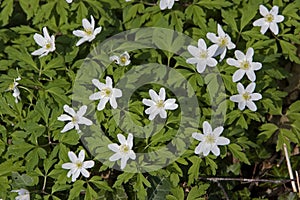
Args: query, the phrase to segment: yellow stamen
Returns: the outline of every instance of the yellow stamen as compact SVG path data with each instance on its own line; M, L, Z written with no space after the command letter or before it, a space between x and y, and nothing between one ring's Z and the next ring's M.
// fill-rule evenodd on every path
M129 151L130 149L128 145L124 145L124 144L120 146L120 151L124 153L130 152Z
M215 143L215 139L212 135L209 135L205 136L205 141L210 144L211 144Z
M239 68L246 70L248 70L250 67L250 63L248 61L245 61L241 62L241 66L240 64L241 67Z
M92 35L93 33L94 32L90 29L86 29L85 31L87 35Z
M46 45L46 49L50 49L51 47L51 43L47 43Z
M203 59L205 59L209 56L208 55L207 51L204 51L200 52L200 53L199 57Z
M163 100L159 100L156 105L159 109L160 108L164 107L164 101Z
M223 47L226 46L227 46L228 42L227 38L225 37L223 37L219 39L219 45Z
M265 17L265 21L270 23L274 20L274 16L271 14L267 14Z
M247 92L246 92L242 95L245 100L249 100L251 97L249 93Z

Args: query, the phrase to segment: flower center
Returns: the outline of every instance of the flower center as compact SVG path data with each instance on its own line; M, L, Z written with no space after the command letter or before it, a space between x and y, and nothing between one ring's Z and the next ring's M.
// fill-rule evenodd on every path
M73 124L77 124L79 120L78 117L79 116L73 116L71 121Z
M247 92L246 92L242 95L243 97L246 101L250 99L251 97L249 93Z
M212 144L215 143L215 139L212 135L209 135L205 136L205 140L208 144Z
M14 90L15 86L15 84L13 83L11 83L8 88L8 90Z
M102 95L106 97L110 97L112 93L111 89L109 88L104 88L104 90L103 88L101 92L102 94Z
M157 107L159 108L163 108L164 106L164 101L163 100L159 100L156 104Z
M77 162L76 165L77 168L82 168L83 167L83 163L81 162Z
M128 153L130 149L128 145L124 145L124 144L120 146L120 151L123 153Z
M88 36L89 34L89 36L93 34L93 33L92 29L86 29L85 31Z
M199 53L201 54L198 56L202 59L206 59L208 56L208 55L207 51L203 51Z
M121 63L126 63L127 60L125 56L121 56L120 59Z
M274 16L271 14L267 14L265 17L265 21L270 23L274 20Z
M221 47L227 46L228 42L227 38L225 37L223 37L219 39L219 46L223 46Z
M51 43L47 43L46 45L46 49L50 49L51 47Z
M241 62L241 66L240 64L241 67L239 68L246 70L248 70L250 67L250 63L248 61L245 61Z

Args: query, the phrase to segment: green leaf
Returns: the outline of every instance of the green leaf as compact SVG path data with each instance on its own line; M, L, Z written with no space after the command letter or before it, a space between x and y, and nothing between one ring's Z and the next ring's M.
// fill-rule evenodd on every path
M3 0L1 3L1 4L0 21L2 22L1 27L3 27L3 26L8 24L9 20L9 18L12 14L13 10L13 6L14 2L13 0Z
M261 4L261 1L249 1L248 4L244 5L242 9L240 11L242 15L241 19L240 30L241 32L245 26L254 18L257 12L258 8L258 5ZM256 12L254 12L255 10ZM252 12L249 12L250 11Z
M69 195L68 200L72 200L77 198L79 197L82 190L85 190L85 186L84 188L85 181L81 180L77 180L73 185L72 189L70 191Z
M16 188L22 188L28 186L32 186L34 185L34 181L32 177L28 176L27 174L23 174L21 175L17 172L12 172L12 176L13 184Z
M300 58L296 55L297 47L294 45L288 42L283 40L279 40L282 50L282 51L284 55L289 57L290 61L296 62L296 63L300 64Z
M284 128L281 128L279 132L278 137L276 148L276 150L277 152L282 150L283 149L283 145L286 144L287 146L287 148L290 152L291 150L290 144L291 142L298 143L298 140L296 134L289 130Z
M245 153L241 151L243 150L242 149L239 145L235 144L229 144L228 147L230 151L237 160L238 158L238 160L247 164L250 165L250 163Z
M259 141L263 141L264 142L268 140L275 132L276 130L277 132L278 128L275 124L269 123L265 124L263 124L260 128L261 131L264 131L262 132L257 136L259 139Z
M190 185L195 182L194 181L198 179L199 175L200 163L203 161L197 156L193 156L189 158L188 158L192 163L192 164L188 171L188 176L189 174L188 181L188 185Z
M199 197L206 195L204 194L206 194L206 190L209 188L210 184L201 184L200 186L196 186L192 187L188 194L187 199L188 200L197 200L204 199Z

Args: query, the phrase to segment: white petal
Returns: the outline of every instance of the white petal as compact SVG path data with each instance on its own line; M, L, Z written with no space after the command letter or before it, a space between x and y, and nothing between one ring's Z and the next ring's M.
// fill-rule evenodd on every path
M233 74L232 78L233 82L236 82L242 79L245 74L245 70L241 69L239 69Z
M76 167L77 166L73 163L64 163L63 165L62 163L62 168L65 169L71 169Z
M123 144L127 145L127 141L124 135L120 134L117 134L117 137L119 141L123 146Z
M119 152L119 145L118 145L115 143L111 144L109 144L108 147L109 149L115 152Z
M212 128L210 124L206 121L204 121L203 124L203 131L204 135L207 135L212 133Z
M94 166L95 162L91 160L83 162L83 168L92 168Z
M213 67L217 65L218 64L217 60L213 58L209 58L208 60L207 58L207 65L211 67Z
M277 23L282 22L284 20L284 16L280 15L276 15L278 16L274 16L274 21Z
M132 149L133 145L133 135L130 133L129 132L127 139L127 143L130 149Z
M245 93L245 91L244 86L240 83L237 84L237 89L239 93L240 95L241 93L241 95Z
M61 129L61 133L67 132L68 131L74 128L74 124L71 122L67 123L64 127L62 131Z
M263 26L267 23L266 22L264 18L259 18L261 19L258 19L253 22L253 26Z
M269 26L268 24L265 24L261 26L261 31L260 29L261 34L266 34L264 33L268 30Z
M80 174L80 170L78 169L73 173L72 178L72 182L75 182L77 178L78 178Z
M121 169L124 169L126 166L127 162L129 158L127 157L122 157L121 160Z
M201 59L197 58L192 57L194 58L189 58L185 61L189 64L195 64L201 61L199 60Z
M228 145L230 142L230 140L224 137L218 137L216 141L216 144L219 145Z
M271 15L276 16L278 13L278 6L273 6L271 10L270 9L270 14L273 14Z
M244 110L246 105L246 103L243 99L243 101L241 101L238 103L238 107L240 110Z
M239 67L240 65L240 63L236 60L232 58L228 58L226 61L228 65Z
M101 99L97 107L97 110L100 111L104 109L107 102L108 102L109 98L104 98L102 99Z
M59 119L57 120L62 121L71 121L72 119L73 118L68 115L64 114L63 114L57 118Z
M167 0L160 0L160 4L159 5L161 10L163 10L167 8L168 4L167 5Z
M196 132L195 131L192 135L193 138L199 141L204 141L205 140L204 135Z
M256 71L257 70L258 70L262 68L262 64L258 62L252 62L251 67L252 69Z
M136 159L136 155L133 150L130 150L129 155L128 153L129 158L132 158L130 159L135 160Z
M158 110L160 109L154 109L153 112L151 112L148 119L151 120L153 120L156 116L157 115L158 115L160 111Z
M217 29L219 38L220 37L225 37L225 33L222 28L221 25L217 24Z
M89 96L89 100L98 100L102 98L102 96L101 92L97 92Z
M83 162L85 158L85 151L83 150L82 149L79 153L79 154L78 158L80 162Z
M251 96L251 100L254 101L256 101L262 99L262 95L258 93L254 93L249 96Z
M113 90L113 96L117 98L122 96L122 91L120 89L114 88L113 88L112 92Z
M33 37L34 37L35 42L40 46L42 47L46 45L47 41L42 35L35 33Z
M91 16L91 24L92 30L94 30L95 24L95 22L93 16L91 14L90 18Z
M215 128L213 132L213 135L216 137L220 136L224 129L221 125L220 127Z
M90 126L94 123L93 122L85 117L80 117L78 123L79 124L83 124L89 126Z
M35 51L30 54L32 55L36 55L34 56L41 55L42 55L48 51L43 48L39 48L41 49L35 50Z
M115 109L117 108L117 104L116 99L117 98L111 97L109 101L110 101L110 104L114 110Z
M244 53L238 50L236 50L235 53L235 57L240 61L246 60L244 59L246 58L244 54Z
M194 154L199 154L203 152L203 146L201 142L200 145L199 143L197 147L196 147L194 152L196 153Z
M90 30L88 29L93 30L94 29L91 25L89 21L85 18L83 19L82 20L82 24L85 30Z
M197 72L201 74L202 73L205 71L206 67L206 62L204 61L199 61L197 64Z
M85 32L81 30L75 30L71 33L74 33L72 34L78 37L82 37L86 36L86 32Z
M253 90L254 91L256 86L255 82L250 83L246 88L245 91L251 94L252 92L253 94Z
M195 58L199 57L200 50L196 47L191 45L190 44L187 48L189 52L192 56L197 57Z
M256 80L256 76L253 70L248 70L247 69L246 74L250 81L252 81L252 82Z
M218 48L218 45L215 44L211 46L207 49L208 55L208 57L212 57L216 52Z
M77 113L78 116L82 116L86 113L87 107L88 106L84 105L80 107Z
M210 33L210 32L206 34L206 36L210 41L214 43L218 43L218 38L215 33Z
M43 31L44 37L47 41L50 40L51 40L51 39L48 32L46 27L43 27Z
M166 97L165 90L164 88L160 88L159 95L160 100L165 100L165 95Z
M79 46L83 43L89 40L85 37L81 38L76 44L76 46Z
M90 173L84 168L81 169L81 173L84 177L88 178L90 175Z
M246 53L246 57L247 61L252 62L252 58L254 54L254 52L253 48L248 48Z
M257 108L254 102L250 101L247 101L246 104L248 108L252 111L256 111L257 109Z
M176 99L168 99L165 103L164 109L165 108L167 110L174 110L178 108L178 104L175 103Z
M94 30L94 36L95 36L101 32L102 28L101 26L99 27Z
M150 89L149 92L149 94L152 100L156 102L160 100L158 95L157 94L154 90Z
M263 16L267 16L265 15L269 14L269 12L267 8L265 6L261 5L259 7L260 14Z
M164 119L167 117L167 112L163 109L161 109L159 113L160 117Z
M149 99L144 99L143 98L142 103L147 106L153 106L157 104L153 101Z
M214 145L211 150L212 152L215 156L219 156L220 154L220 150L218 146L216 145Z
M230 50L230 49L234 49L236 46L233 42L229 41L228 42L227 48Z
M234 95L230 97L230 100L234 102L239 102L243 101L243 99L242 95Z
M278 26L275 22L271 22L270 24L270 28L272 32L276 35L278 34L279 30Z
M98 79L92 79L92 83L100 90L101 90L106 86L103 82L102 84Z
M113 85L112 80L108 75L106 78L106 86L110 88L112 88L112 83Z
M222 50L219 62L221 62L225 57L227 50L227 49L223 47L224 48L220 48L218 49Z
M68 156L72 163L76 163L78 158L77 157L75 153L71 151L69 151L68 154Z
M207 48L207 46L204 40L203 39L199 39L198 42L198 48L204 50L208 49Z
M122 158L122 155L118 153L116 153L110 157L109 160L109 161L113 161L111 162L118 160Z
M211 149L210 145L208 145L205 143L203 143L202 151L204 156L207 156L211 150Z
M73 108L69 107L68 105L64 105L63 107L64 111L71 115L71 116L75 116L76 114L76 113Z

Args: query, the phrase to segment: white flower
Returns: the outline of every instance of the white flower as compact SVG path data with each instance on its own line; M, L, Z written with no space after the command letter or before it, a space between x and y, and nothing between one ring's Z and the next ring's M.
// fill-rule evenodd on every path
M43 27L43 31L44 37L42 35L35 33L34 35L34 39L37 44L43 48L41 48L31 53L33 55L39 55L41 57L45 56L50 52L56 51L55 50L55 36L53 35L50 37L46 27Z
M89 99L92 100L99 100L100 98L100 101L96 109L100 111L103 110L107 102L109 101L111 106L115 109L117 108L117 105L116 98L118 98L122 96L122 92L120 89L114 88L112 86L112 80L111 78L107 76L106 79L106 84L102 83L98 80L97 79L93 79L92 82L100 91L93 94L89 96Z
M133 160L137 159L136 158L136 155L134 151L132 150L133 144L133 135L130 133L129 132L127 139L121 134L117 134L118 139L120 143L120 145L116 144L117 143L110 144L109 143L108 148L114 152L116 153L110 157L109 160L113 162L114 161L121 159L121 169L124 169L126 166L127 162L129 158Z
M208 155L210 151L216 156L219 156L220 154L220 150L218 146L219 145L228 145L230 142L230 140L224 137L220 136L224 129L222 126L215 128L212 132L212 128L210 124L206 121L203 124L203 130L204 134L202 134L195 132L192 135L193 138L201 142L199 144L195 149L195 154L199 154L203 153L204 157Z
M14 198L16 199L14 200L30 200L30 194L28 190L20 188L22 189L18 190L13 190L10 192L18 192L18 196Z
M238 102L238 107L240 110L244 110L246 105L251 111L255 111L258 109L253 101L256 101L261 99L262 97L262 95L258 93L253 93L254 89L255 91L256 84L253 82L252 81L244 90L244 86L240 83L237 84L237 89L239 93L238 95L234 95L230 97L230 100L234 102Z
M72 3L73 0L66 0L67 3Z
M161 10L165 10L166 8L171 9L173 6L175 2L175 1L179 1L177 0L160 0L160 1L159 5Z
M173 110L177 109L178 105L175 102L177 101L174 98L165 100L166 98L165 90L164 88L160 88L159 95L153 90L151 89L149 90L149 94L151 98L151 100L149 99L144 99L142 100L143 104L150 107L145 110L145 113L149 115L149 120L152 120L159 114L161 118L165 118L167 117L167 113L166 110Z
M112 56L109 58L111 61L115 61L115 63L121 66L125 66L129 65L131 61L130 60L130 56L126 50L125 52L120 55L121 56L115 56L117 55Z
M260 32L263 34L270 28L271 31L276 35L278 34L279 30L277 23L281 22L284 20L284 16L280 15L278 15L278 6L273 6L271 10L269 12L268 10L265 6L261 5L259 6L260 14L264 17L259 19L258 18L255 22L254 20L253 26L261 26L261 28Z
M256 80L256 76L254 72L255 71L261 69L262 65L261 63L257 62L252 62L254 52L253 48L248 48L246 55L240 51L238 50L235 51L235 56L238 60L232 59L234 58L229 58L226 60L229 65L239 68L235 73L234 73L232 78L233 82L236 82L242 79L245 74L246 74L250 81L252 81L252 82Z
M71 122L67 123L61 132L63 133L72 129L75 127L75 130L79 131L77 132L79 133L81 132L79 128L79 124L84 124L89 126L92 125L92 121L82 116L86 113L87 108L88 107L84 105L79 108L78 112L75 112L73 108L69 107L68 105L64 105L63 109L64 109L65 112L69 114L70 115L63 114L60 116L58 118L59 121L69 121Z
M94 165L94 161L90 160L91 161L84 161L85 157L85 152L86 151L82 150L79 152L78 159L75 153L71 151L68 152L68 156L71 162L72 163L66 163L62 164L62 168L65 169L70 169L69 173L68 171L67 177L70 177L72 174L72 182L75 182L78 177L79 177L80 173L85 177L87 178L91 175L90 174L86 169L88 168L92 168Z
M207 50L207 47L205 42L203 39L199 39L198 42L198 47L197 47L190 45L187 48L189 52L192 56L195 56L192 58L188 58L186 61L187 63L192 64L197 64L197 71L200 73L204 72L204 69L205 71L207 65L211 67L213 67L217 65L217 63L216 59L212 58L216 51L218 47L219 46L214 45L210 46Z
M95 29L95 22L93 17L91 14L91 23L85 18L82 20L82 24L84 28L84 31L80 30L75 30L74 29L73 34L78 37L82 37L76 44L76 46L78 46L87 41L91 42L96 36L98 34L101 32L102 28L101 26Z
M233 49L236 47L234 43L231 42L231 40L230 36L223 31L222 27L218 24L217 27L218 36L217 37L215 33L210 33L210 32L206 35L209 40L217 45L218 47L214 55L215 56L221 55L219 61L222 61L224 58L226 54L227 49Z
M22 79L19 77L13 80L15 81L11 84L10 84L8 89L9 91L13 91L13 96L15 97L15 101L17 104L20 99L21 101L20 92L17 86L20 84L16 81L18 81Z

